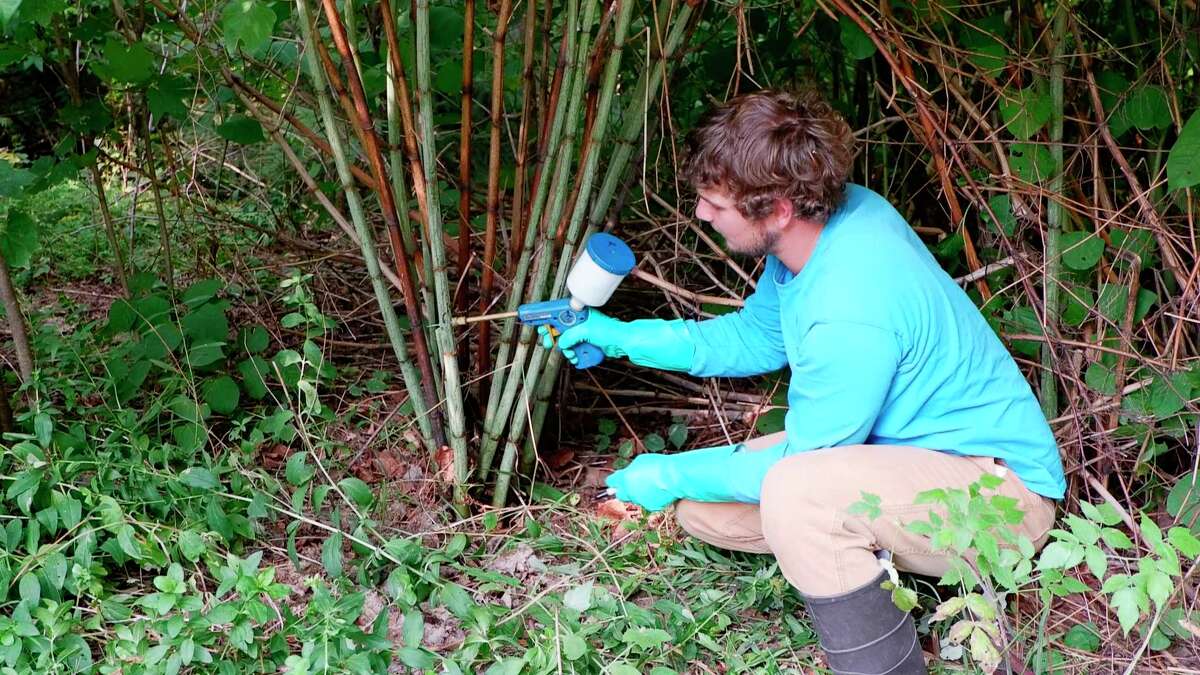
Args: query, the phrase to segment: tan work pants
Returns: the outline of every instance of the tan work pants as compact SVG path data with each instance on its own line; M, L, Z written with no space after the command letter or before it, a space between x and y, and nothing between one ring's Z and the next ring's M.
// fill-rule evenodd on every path
M1028 490L1014 472L988 457L966 457L911 447L856 445L793 454L773 465L763 482L760 504L679 501L676 515L683 528L697 538L724 549L774 554L786 579L805 596L835 596L860 588L877 577L881 569L874 551L889 550L898 569L938 577L948 569L948 559L932 551L930 539L907 531L906 523L928 519L929 511L945 515L939 506L914 503L919 492L937 488L965 488L987 471L1006 478L996 493L1015 498L1026 517L1013 530L1027 537L1040 549L1055 519L1055 502ZM862 500L862 492L880 496L882 515L875 519L849 513L849 506ZM781 432L746 442L747 450L762 449L784 440Z

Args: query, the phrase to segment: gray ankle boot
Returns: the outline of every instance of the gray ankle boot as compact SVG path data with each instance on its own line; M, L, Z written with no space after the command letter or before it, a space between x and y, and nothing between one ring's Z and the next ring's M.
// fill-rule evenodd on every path
M894 605L890 592L879 587L889 576L882 572L879 577L859 589L837 596L804 598L805 602L831 669L838 675L923 675L927 672L912 617Z

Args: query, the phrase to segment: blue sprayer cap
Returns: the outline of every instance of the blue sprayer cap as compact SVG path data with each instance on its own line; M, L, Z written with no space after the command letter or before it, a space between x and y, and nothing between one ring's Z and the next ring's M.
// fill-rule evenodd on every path
M624 241L613 235L601 232L590 236L586 245L587 254L601 269L614 275L625 276L633 269L636 263L634 253Z

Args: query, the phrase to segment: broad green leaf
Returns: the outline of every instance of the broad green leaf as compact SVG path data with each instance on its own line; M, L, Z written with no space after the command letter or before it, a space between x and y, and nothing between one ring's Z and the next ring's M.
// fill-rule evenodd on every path
M235 115L217 127L216 132L222 137L230 141L243 144L251 144L265 141L265 135L259 122L243 115Z
M1171 123L1171 116L1169 102L1166 92L1160 87L1153 85L1142 85L1134 89L1124 103L1123 107L1131 122L1141 130L1160 129L1167 128Z
M764 435L784 430L786 414L786 409L780 408L774 408L758 416L755 423L755 427L759 434Z
M222 18L222 28L224 32L226 48L232 53L239 48L252 54L260 52L269 42L277 17L268 4L252 0L233 0L226 5Z
M1062 296L1064 304L1061 316L1062 322L1069 326L1080 326L1086 321L1096 302L1094 293L1090 288L1082 286L1068 285Z
M408 610L404 615L403 628L403 644L407 647L413 648L421 646L424 632L424 616L420 609L415 607Z
M563 605L580 612L586 612L592 605L593 580L589 580L579 585L564 593L563 598Z
M210 365L224 359L223 345L219 343L212 343L198 345L189 349L187 353L187 363L193 367L198 368Z
M1063 234L1060 239L1060 247L1063 263L1072 270L1083 271L1089 270L1096 266L1104 252L1105 244L1103 239L1093 233L1083 232L1069 232Z
M622 642L645 651L655 648L671 640L671 635L662 629L638 627L631 627L626 630L622 636Z
M180 120L186 119L189 113L188 102L193 92L193 88L186 79L171 75L164 75L154 79L146 94L149 108L151 112L158 120L168 116Z
M1107 116L1109 128L1114 137L1119 137L1132 126L1125 108L1120 103L1130 90L1130 82L1121 73L1114 71L1103 71L1096 76L1096 81L1104 111Z
M183 484L200 490L211 491L219 489L221 486L220 482L215 475L208 469L200 467L191 467L180 473L180 479Z
M452 582L446 582L439 590L438 594L442 602L451 613L460 618L466 618L470 616L471 610L475 605L468 592L461 586Z
M8 211L6 224L3 234L0 238L0 253L10 268L22 267L28 264L38 245L38 229L34 220L22 210L13 208Z
M12 18L20 8L22 4L22 0L0 0L0 27L7 27Z
M1166 602L1174 588L1172 580L1170 576L1162 572L1155 572L1149 575L1146 588L1147 594L1157 607L1162 607Z
M1074 649L1087 652L1098 652L1101 642L1098 629L1092 621L1085 624L1076 624L1063 636L1063 643Z
M1168 188L1173 191L1192 187L1200 183L1200 110L1195 110L1185 124L1168 155L1167 164Z
M1166 508L1169 514L1176 518L1176 522L1188 528L1195 534L1200 534L1200 482L1195 473L1190 472L1178 479L1166 498Z
M1007 194L992 196L987 202L991 212L995 217L995 221L987 211L982 212L983 219L999 232L1011 237L1015 234L1018 221L1012 210L1011 197Z
M1023 143L1013 143L1009 149L1009 164L1014 173L1023 180L1032 183L1037 183L1052 177L1055 167L1055 160L1049 149L1043 145Z
M1048 89L1044 82L1039 82L1018 91L1006 91L1002 93L999 103L1000 114L1006 125L1006 129L1018 140L1028 140L1040 131L1051 118L1053 108Z
M203 539L200 534L192 530L185 530L179 533L178 542L180 553L188 560L194 562L198 561L206 548Z
M686 441L688 434L688 428L686 423L676 423L671 425L668 431L668 441L677 449L681 449Z
M269 343L269 335L264 327L260 325L253 325L240 330L239 345L245 349L250 354L256 354L265 350Z
M180 297L181 302L190 309L194 309L215 297L226 285L223 281L216 279L205 279L194 283L186 289Z
M1133 544L1129 537L1123 532L1119 530L1109 527L1101 529L1101 538L1107 545L1115 550L1121 550L1133 548Z
M155 76L155 57L143 42L139 41L128 45L115 38L109 38L102 49L104 62L95 64L92 68L99 71L100 75L118 83L139 84Z
M1136 623L1140 613L1136 588L1126 587L1114 593L1110 602L1111 606L1116 610L1120 624L1126 635Z
M1002 14L993 14L962 26L960 30L960 41L967 54L967 59L983 73L994 77L1003 71L1008 50L1000 38L1008 33L1008 28Z
M187 313L181 320L182 332L189 340L191 344L222 343L227 339L229 330L227 317L224 310L213 304L206 304Z
M41 586L35 573L27 572L21 579L18 585L18 595L27 607L36 608L40 602L41 596Z
M654 453L660 453L665 449L666 443L662 436L656 433L652 433L646 435L642 440L647 450Z
M1189 558L1195 558L1200 556L1200 539L1197 539L1188 529L1181 527L1171 527L1168 532L1168 540L1180 553Z
M342 575L343 569L343 555L342 548L343 536L341 532L335 532L326 539L322 546L321 561L327 573L331 578L336 579Z
M851 56L857 60L864 60L873 56L877 50L876 45L857 23L845 15L839 15L840 41Z
M293 453L288 459L285 466L285 478L291 484L298 487L307 483L316 474L316 469L308 465L307 460L308 453L304 451Z
M227 375L222 375L204 384L204 400L214 412L225 415L229 414L237 409L240 398L240 392L232 378Z
M573 661L578 659L585 655L588 650L588 643L573 632L565 632L562 637L562 655L568 660Z
M397 653L399 658L402 663L409 668L417 669L420 672L431 670L437 665L437 659L436 655L422 648L416 647L403 647Z
M256 400L262 400L268 392L265 380L271 366L261 357L256 355L239 363L237 369L243 380L243 386L250 397Z
M356 505L363 508L368 507L374 499L374 496L367 484L360 479L353 477L348 477L339 481L338 485L351 501Z
M1082 552L1078 544L1070 544L1055 541L1050 543L1043 549L1037 565L1039 570L1058 569L1068 568L1079 561L1082 556Z
M17 196L26 186L33 182L34 178L33 174L25 169L14 166L8 159L0 157L0 198L4 198Z
M177 347L182 343L183 337L181 331L174 323L164 322L152 328L142 335L141 339L146 359L163 360Z

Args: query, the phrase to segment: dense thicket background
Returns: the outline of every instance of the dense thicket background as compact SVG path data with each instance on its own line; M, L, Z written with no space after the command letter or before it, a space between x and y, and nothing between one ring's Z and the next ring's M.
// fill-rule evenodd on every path
M0 669L4 672L610 672L772 672L819 667L822 658L799 605L767 557L730 555L682 538L670 522L593 499L606 473L638 452L703 447L781 428L786 376L706 382L609 363L589 373L568 372L512 321L455 322L563 294L563 275L586 234L603 228L628 240L640 264L604 311L622 317L706 317L737 309L762 261L734 258L690 216L695 198L676 177L682 136L705 110L735 94L767 87L819 89L849 120L859 141L852 179L889 197L976 302L1026 371L1059 440L1070 486L1061 524L1044 553L995 546L1005 506L977 494L937 495L951 515L939 528L948 549L979 548L982 557L943 584L909 578L897 601L920 603L922 644L937 669L989 670L1001 661L1036 672L1188 672L1196 667L1197 463L1200 459L1200 258L1195 187L1200 181L1200 13L1194 0L1033 2L511 0L395 3L370 0L0 0L0 290L8 331L0 404Z

